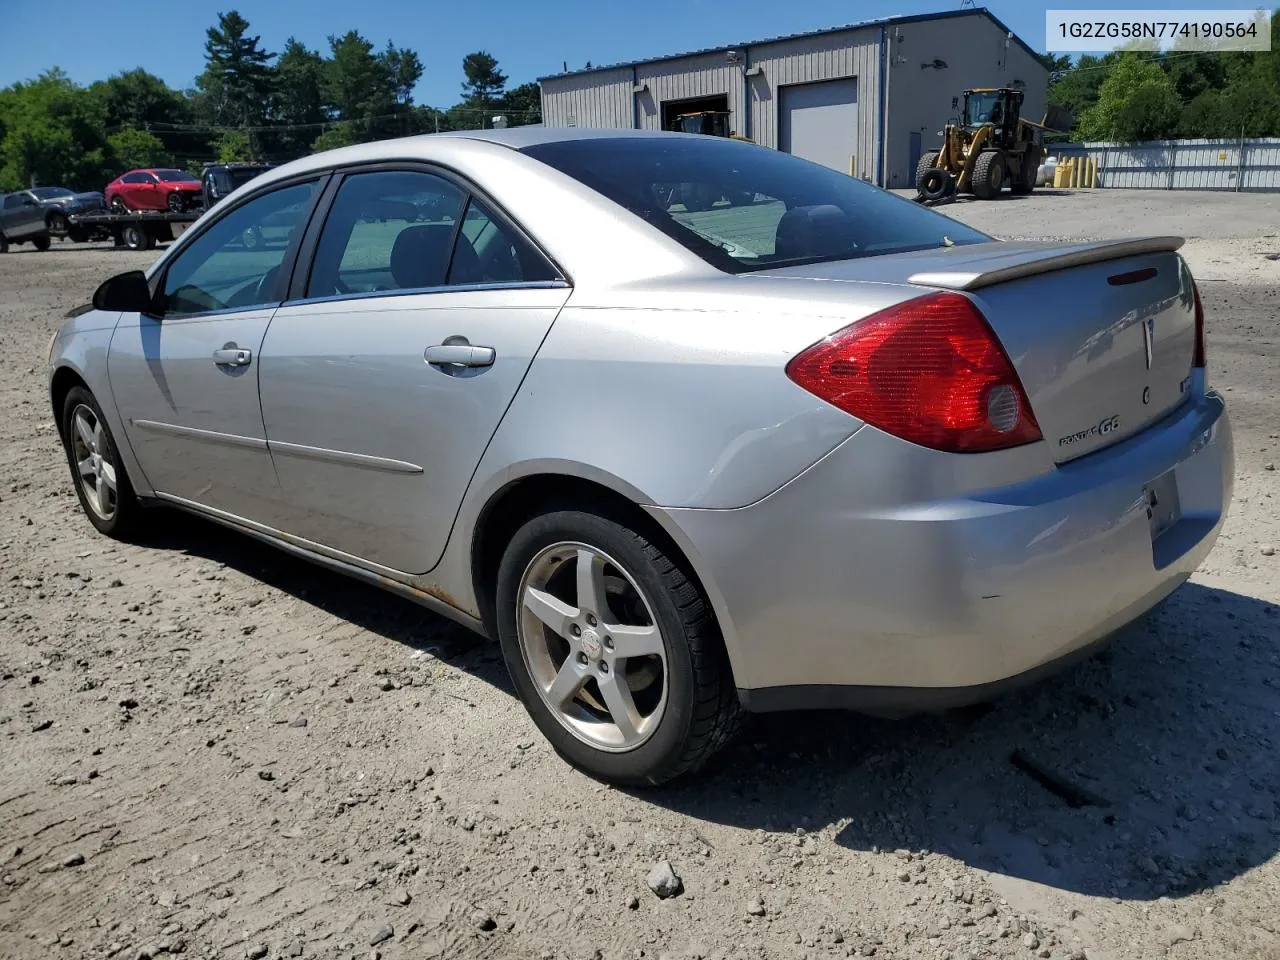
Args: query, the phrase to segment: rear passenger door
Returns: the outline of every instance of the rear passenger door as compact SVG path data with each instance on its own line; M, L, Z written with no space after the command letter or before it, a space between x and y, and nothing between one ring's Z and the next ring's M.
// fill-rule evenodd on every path
M350 170L332 185L307 238L313 261L295 271L290 299L275 314L262 347L260 387L268 443L284 493L279 528L337 552L392 571L421 574L434 566L442 553L464 492L483 452L570 290L558 272L515 224L452 175L420 166Z

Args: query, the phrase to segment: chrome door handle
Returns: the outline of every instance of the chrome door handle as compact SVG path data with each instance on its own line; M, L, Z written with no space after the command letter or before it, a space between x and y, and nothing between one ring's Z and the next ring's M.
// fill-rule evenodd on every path
M496 352L492 347L463 344L442 344L427 347L423 356L427 363L433 365L471 367L487 367L494 363Z
M252 352L248 349L229 346L214 351L212 355L216 365L223 366L244 366L250 364L252 357Z

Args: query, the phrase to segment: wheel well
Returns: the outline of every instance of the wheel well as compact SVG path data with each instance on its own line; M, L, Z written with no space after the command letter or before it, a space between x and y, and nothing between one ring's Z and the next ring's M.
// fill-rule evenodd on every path
M88 388L83 379L73 370L67 367L61 367L54 373L51 385L51 399L55 424L60 438L65 439L63 434L62 409L67 396L71 389L77 386Z
M687 558L675 542L649 514L627 497L597 482L565 475L539 474L517 480L498 491L481 512L476 525L471 558L473 585L482 620L490 636L497 637L495 592L498 568L507 545L520 526L535 515L555 509L568 509L588 511L626 525L658 546L683 569L685 576L702 589L701 583Z

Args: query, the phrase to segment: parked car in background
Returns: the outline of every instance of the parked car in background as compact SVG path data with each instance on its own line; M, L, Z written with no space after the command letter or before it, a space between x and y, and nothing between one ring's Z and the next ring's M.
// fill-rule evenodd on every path
M203 190L204 204L209 209L232 192L266 171L272 169L272 165L256 163L211 164L204 168L200 178Z
M203 204L203 189L199 179L182 170L165 168L161 169L139 169L125 173L108 184L104 191L105 203L114 212L161 210L180 212L196 208Z
M58 238L66 237L79 243L88 238L87 231L75 227L68 219L72 215L96 212L104 209L103 193L97 191L79 192L60 186L39 186L25 192L32 196L43 210L46 228L51 237Z
M890 714L982 701L1078 658L1175 591L1209 554L1226 516L1235 473L1227 407L1206 380L1203 303L1175 237L1085 243L1004 242L822 165L728 138L659 132L524 128L433 135L322 152L275 169L203 217L148 268L111 278L50 342L49 399L83 511L101 533L127 539L147 524L146 504L187 509L414 600L498 640L516 692L553 748L593 776L625 784L654 784L696 769L729 739L744 711L846 707ZM673 199L672 183L714 198L751 195L755 202L692 210Z
M10 244L20 244L30 242L40 251L48 250L51 242L45 219L45 210L30 190L0 195L0 253L6 253Z

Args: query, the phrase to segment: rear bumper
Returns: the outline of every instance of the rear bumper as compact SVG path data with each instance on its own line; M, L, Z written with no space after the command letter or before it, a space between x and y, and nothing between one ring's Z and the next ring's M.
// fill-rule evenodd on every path
M1153 607L1188 578L1215 543L1232 493L1233 453L1229 421L1219 396L1199 394L1164 421L1125 442L1059 467L1046 470L1044 444L975 457L935 454L866 427L772 496L744 509L655 511L693 561L718 613L742 700L752 710L844 707L899 712L987 699L1007 686L1028 682L1060 667ZM1165 474L1174 477L1182 518L1153 540L1144 497L1147 486ZM991 490L989 476L1028 478Z

